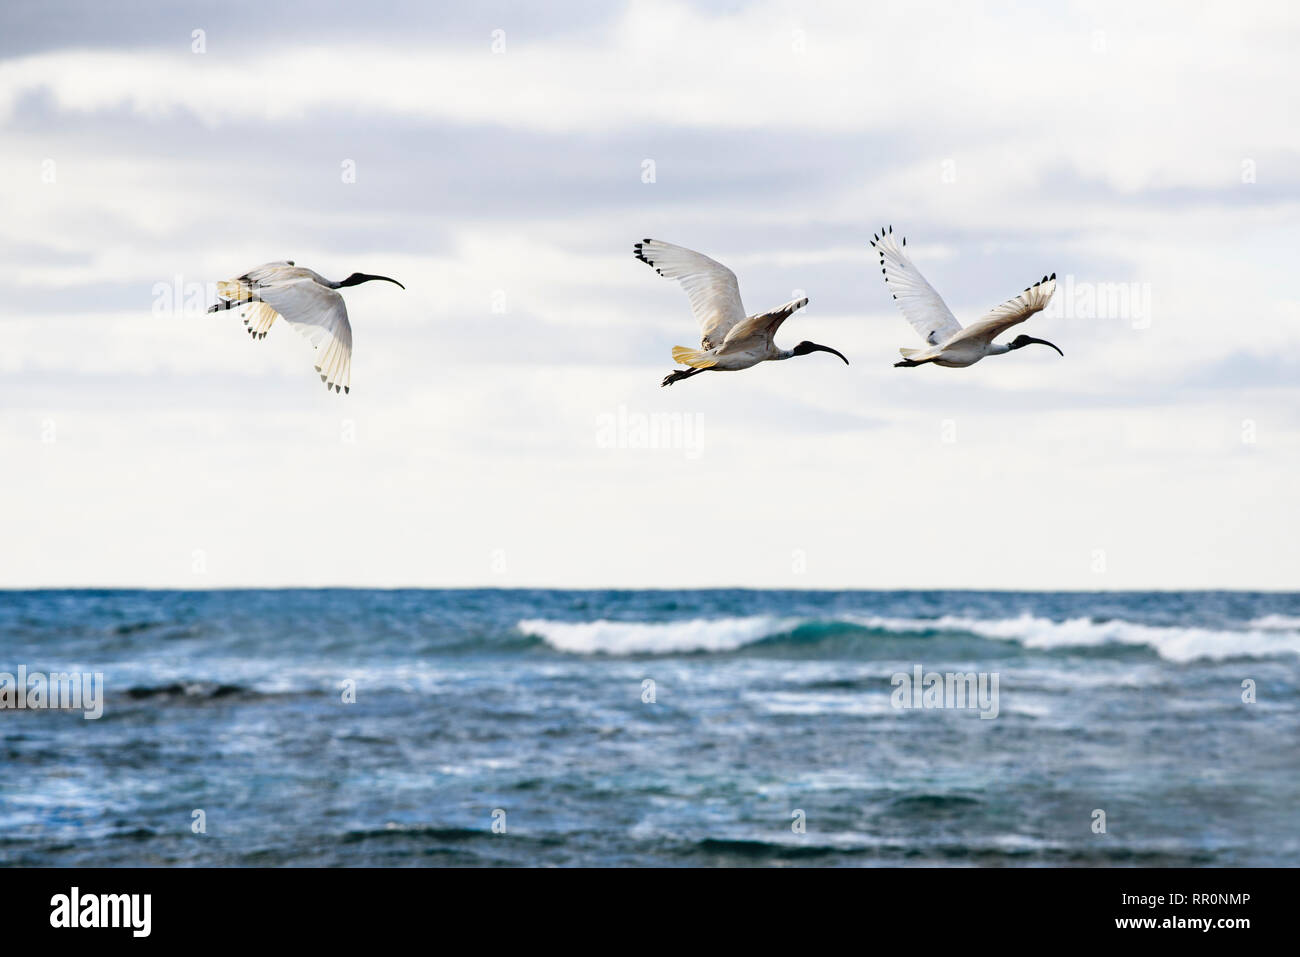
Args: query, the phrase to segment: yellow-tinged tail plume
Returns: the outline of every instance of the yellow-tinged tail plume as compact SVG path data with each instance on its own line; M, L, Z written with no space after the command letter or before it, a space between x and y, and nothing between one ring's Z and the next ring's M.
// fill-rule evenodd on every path
M217 294L222 298L228 301L242 301L251 297L251 292L244 284L236 280L226 280L217 282L216 287Z
M706 353L701 351L680 346L675 346L672 350L672 356L675 362L697 369L707 369L717 364L717 360Z

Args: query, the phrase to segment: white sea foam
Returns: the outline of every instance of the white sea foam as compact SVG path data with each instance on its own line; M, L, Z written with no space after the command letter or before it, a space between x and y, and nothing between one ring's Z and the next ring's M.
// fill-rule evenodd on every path
M1266 657L1284 654L1300 654L1300 632L1249 627L1244 630L1227 630L1191 627L1146 625L1123 620L1095 621L1089 618L1076 618L1059 621L1023 614L1017 618L985 620L954 616L926 619L859 618L854 620L865 627L903 632L932 630L966 632L988 638L1014 641L1028 648L1045 649L1098 646L1112 643L1148 646L1169 661L1186 662L1201 659L1221 660L1236 657Z
M571 653L620 655L731 651L771 636L787 632L799 624L799 619L784 619L768 616L738 618L702 619L659 623L649 623L600 620L589 622L564 622L535 619L520 621L517 628L524 633L540 637L556 649Z
M1087 617L1060 621L1023 614L1015 618L989 619L949 616L930 619L852 616L836 620L845 624L898 634L933 632L965 633L991 639L1013 641L1032 649L1080 648L1116 644L1150 647L1166 660L1178 662L1268 657L1300 653L1300 630L1288 627L1284 616L1269 616L1249 622L1242 630L1146 625L1123 620L1095 621ZM570 653L620 655L731 651L790 631L802 624L813 624L815 619L780 618L773 616L750 616L654 623L610 621L572 622L525 620L518 625L521 632L538 636L554 648Z
M1270 630L1300 630L1300 616L1296 616L1281 614L1270 614L1252 620L1248 626L1252 628Z

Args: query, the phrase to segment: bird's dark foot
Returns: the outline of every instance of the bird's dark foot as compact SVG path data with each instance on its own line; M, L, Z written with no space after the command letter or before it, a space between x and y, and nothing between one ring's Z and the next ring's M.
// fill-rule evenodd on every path
M895 368L904 367L915 367L923 364L904 359L894 364Z
M691 373L689 372L675 371L664 377L660 387L669 386L680 379L687 378Z

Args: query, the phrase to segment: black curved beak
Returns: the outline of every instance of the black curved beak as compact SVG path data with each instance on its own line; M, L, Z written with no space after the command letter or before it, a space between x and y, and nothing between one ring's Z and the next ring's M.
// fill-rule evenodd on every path
M839 352L831 347L817 344L812 344L810 351L821 351L833 354L842 359L847 366L849 364L849 360Z
M377 275L363 274L357 283L376 280L386 281L397 285L404 290L405 286L396 280L389 277Z
M1042 344L1051 347L1063 357L1063 352L1054 344L1048 341L1031 337L1024 336L1025 344L1033 343Z

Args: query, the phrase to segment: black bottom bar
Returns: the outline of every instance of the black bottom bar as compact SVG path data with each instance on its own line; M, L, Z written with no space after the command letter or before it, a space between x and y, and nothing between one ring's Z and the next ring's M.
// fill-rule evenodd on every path
M868 945L884 940L987 945L989 933L1054 932L1053 940L1205 940L1228 945L1288 928L1294 870L1110 869L885 869L597 870L155 869L27 870L0 870L0 892L7 946L29 939L89 938L215 944L276 943L338 945L352 939L373 944L375 930L432 934L434 944L453 929L494 944L516 937L529 947L556 938L616 945L619 940L655 947L702 939L819 941L831 932ZM117 927L70 926L96 921Z

